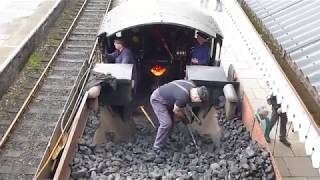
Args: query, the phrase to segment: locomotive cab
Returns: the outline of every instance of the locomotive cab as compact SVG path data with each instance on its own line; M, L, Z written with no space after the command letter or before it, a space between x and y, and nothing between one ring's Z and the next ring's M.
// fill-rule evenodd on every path
M110 36L103 34L100 37L100 48L103 62L108 64L113 62L108 55L109 54L115 51L114 42L115 39L120 38L125 42L125 46L132 51L134 58L132 77L134 84L134 93L149 93L157 87L163 84L176 79L183 79L186 75L186 66L191 64L191 53L197 44L196 35L197 30L191 28L170 24L150 24L146 25L137 26L120 31ZM215 65L217 61L215 58L220 56L216 56L216 44L218 41L213 37L209 37L205 43L208 45L210 50L208 52L210 59L206 65L211 66Z
M132 112L141 105L150 108L149 101L149 97L153 90L165 83L178 79L184 79L193 80L197 86L206 86L209 90L210 96L209 101L206 105L201 107L196 105L193 107L196 113L208 114L209 110L218 102L218 97L224 94L224 88L226 84L232 84L236 90L240 85L231 78L227 78L223 69L220 65L220 54L223 38L222 34L213 17L207 15L192 6L186 5L181 6L181 2L177 1L163 0L141 0L137 1L131 0L122 3L115 7L106 14L101 25L98 33L99 51L101 64L96 64L95 70L104 73L109 73L117 79L117 89L102 90L100 98L105 106L111 108L104 108L108 113L102 124L116 124L120 122L113 120L120 115L125 121L132 118ZM209 47L209 59L207 64L201 65L191 65L191 53L197 42L196 40L197 32L200 32L208 37L206 42ZM114 64L109 54L115 51L114 41L119 38L125 42L125 46L131 50L135 61L131 64ZM105 132L101 125L101 133L97 137L104 136ZM136 11L142 7L144 7L144 11ZM152 114L152 109L147 109L148 112ZM117 112L117 117L112 113ZM116 130L115 133L122 131ZM233 95L236 93L229 93Z

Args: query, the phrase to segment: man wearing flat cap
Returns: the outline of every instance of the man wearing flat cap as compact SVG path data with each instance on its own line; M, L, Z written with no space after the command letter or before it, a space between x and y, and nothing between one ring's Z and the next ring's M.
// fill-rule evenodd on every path
M114 40L114 45L116 50L112 53L111 54L107 54L107 59L116 63L123 64L133 64L134 62L134 58L133 54L129 48L127 48L123 39L122 39L119 38Z
M113 53L107 54L106 53L107 62L109 63L111 62L123 64L133 64L134 62L134 57L130 49L128 48L126 48L125 43L122 39L116 39L114 42L115 49L116 49ZM94 111L98 111L99 109L99 105L98 98L101 92L102 88L101 83L98 84L88 89L88 94L89 98L92 98L93 100L91 107Z
M178 118L182 120L185 116L183 113L183 108L185 108L187 104L192 103L202 103L208 100L209 94L207 89L205 86L197 87L195 85L192 81L184 80L176 80L169 83L163 85L156 89L152 94L150 98L150 102L159 122L160 126L158 128L156 138L153 147L156 150L160 150L164 148L165 144L173 126L173 122L172 118L170 114L174 113Z
M205 34L199 31L198 30L196 41L197 39L197 44L191 53L191 64L196 65L208 65L210 57L210 49L208 43L208 39L209 37Z

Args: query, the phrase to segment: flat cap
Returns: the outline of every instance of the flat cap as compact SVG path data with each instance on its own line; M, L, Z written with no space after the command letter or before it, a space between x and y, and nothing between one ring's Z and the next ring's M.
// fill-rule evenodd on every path
M210 37L208 35L202 32L198 31L197 34L198 35L205 39L208 39Z
M202 102L205 102L209 100L209 93L208 89L204 86L199 87L197 88L197 92Z
M114 43L119 44L125 45L125 41L122 39L118 38L114 40Z

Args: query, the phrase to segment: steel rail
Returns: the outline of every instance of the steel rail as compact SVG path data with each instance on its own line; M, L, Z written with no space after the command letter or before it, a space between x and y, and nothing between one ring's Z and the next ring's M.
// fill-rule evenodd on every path
M78 107L77 103L79 102L79 104L80 104L83 90L85 84L88 79L89 74L93 64L95 63L94 58L95 53L97 53L96 49L98 44L98 38L96 38L93 48L88 59L88 61L85 61L82 66L81 69L85 67L87 62L89 66L84 74L79 81L80 83L77 85L76 84L73 88L76 86L78 87L75 89L77 89L82 85L81 89L78 95L75 107L73 107L72 111L65 126L62 125L65 123L63 123L65 116L65 115L62 117L61 122L61 130L65 129L68 125L69 123L72 119L75 114ZM106 11L107 13L111 6L112 0L109 0ZM76 94L72 95L72 101L73 101L76 96ZM70 103L67 109L69 109L71 108L71 104ZM81 82L83 79L84 78L85 78L83 83L81 85ZM70 95L68 99L71 97L71 95Z
M75 103L70 114L67 122L64 127L64 119L66 118L65 114L60 118L61 122L60 126L61 130L61 133L48 157L45 161L44 165L43 166L38 169L40 169L36 175L35 175L34 179L39 179L42 174L48 165L55 155L56 150L59 148L60 142L63 138L65 134L69 129L69 128L73 122L74 117L81 102L81 100L86 83L89 78L90 71L92 68L94 63L96 62L92 59L94 59L98 43L98 37L95 41L93 48L87 61L84 62L81 68L82 69L86 67L85 66L89 65L87 69L82 76L77 84L74 85L72 90L74 90L74 88L79 89L80 85L82 87L81 88L78 94L76 93L72 94L72 91L68 99L72 98L71 102L75 99L76 95L78 95ZM110 0L107 6L107 8L106 12L109 10L112 0ZM72 103L70 103L67 108L63 113L67 111L72 107ZM62 149L63 147L64 149L64 143L63 145ZM81 76L81 74L78 75Z
M81 79L82 81L83 77L85 77L84 82L83 84L80 92L72 112L72 116L71 114L66 124L63 128L61 133L49 156L48 157L45 161L44 165L41 167L40 168L39 172L36 174L34 179L39 179L42 174L54 155L55 155L57 149L59 148L60 142L63 138L65 134L69 129L68 128L71 124L73 122L73 118L72 118L75 114L76 110L80 104L83 90L84 88L85 82L86 82L88 78L90 73L89 73L93 63L92 62L89 66L88 70L85 73Z
M40 86L41 83L43 79L44 79L56 57L60 51L70 34L75 24L87 3L88 0L85 0L79 11L76 16L74 20L70 26L66 34L60 43L58 47L53 55L49 61L47 65L39 78L33 88L29 94L27 98L24 102L22 106L19 110L14 119L7 130L6 131L0 142L0 150L4 145L5 143L13 129L18 120L23 113L26 108L29 104Z
M93 48L87 61L84 62L81 68L82 69L85 65L87 62L89 65L88 71L89 70L91 69L91 65L95 62L93 61L94 53L97 53L96 50L98 43L98 38L96 38ZM61 119L61 132L64 129L63 124L64 124L65 114L66 116L65 112L72 107L72 103L69 103L69 104L68 107L63 110L61 118L59 120ZM81 84L81 83L77 84L76 83L73 87L69 97L68 96L68 100L72 97L72 100L68 101L69 102L71 101L72 102L75 98L76 94L71 95L73 94L71 93L76 89L78 89ZM106 11L107 13L111 5L112 0L110 0L108 4L107 5ZM79 81L80 83L83 80L84 76L88 72L85 72L85 73ZM71 113L73 112L74 108L73 109ZM81 95L81 91L79 94ZM74 87L76 86L77 88ZM86 80L85 81L86 83Z
M68 106L64 108L64 109L61 116L58 121L62 120L61 121L60 125L61 131L65 128L64 125L64 121L66 118L66 112L71 109L72 105L72 103L75 99L77 95L78 94L74 92L77 90L78 90L81 84L81 82L87 73L89 73L89 71L91 68L91 64L95 62L92 60L94 56L98 42L98 39L96 39L94 44L92 52L90 54L88 61L85 61L82 66L81 69L84 69L87 63L89 64L89 68L87 70L78 82L80 82L75 84L74 85L70 94L68 98L69 101L68 102L66 105ZM81 74L78 75L81 76ZM81 95L81 92L80 93ZM70 99L72 100L69 100Z

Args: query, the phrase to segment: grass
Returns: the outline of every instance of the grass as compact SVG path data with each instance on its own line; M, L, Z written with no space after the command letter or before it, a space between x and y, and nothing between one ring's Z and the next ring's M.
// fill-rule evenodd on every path
M38 71L40 68L41 61L44 57L44 55L43 54L39 52L36 52L34 53L30 56L26 65L27 70L30 71Z

